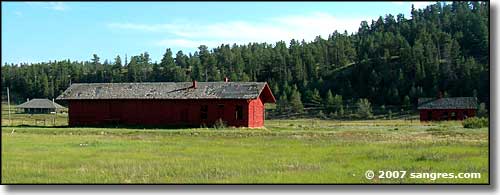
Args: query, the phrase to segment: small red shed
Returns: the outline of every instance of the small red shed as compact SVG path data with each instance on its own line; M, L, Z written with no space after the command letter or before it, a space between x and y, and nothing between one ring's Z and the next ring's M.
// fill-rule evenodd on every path
M267 83L263 82L166 82L144 83L85 83L73 84L56 99L68 102L69 116L69 126L78 126L113 124L138 125L158 125L191 126L212 125L221 118L228 126L251 127L262 127L264 123L264 103L275 103L275 99Z
M429 121L452 120L462 120L469 117L473 117L476 115L477 107L477 98L473 97L453 97L449 98L418 98L418 109L420 113L420 121Z

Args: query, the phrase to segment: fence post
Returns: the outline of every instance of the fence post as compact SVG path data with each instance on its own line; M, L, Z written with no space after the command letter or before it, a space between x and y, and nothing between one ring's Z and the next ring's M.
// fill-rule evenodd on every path
M8 105L8 113L9 121L9 125L12 126L12 122L11 118L10 109L11 108L10 105L10 96L9 89L7 86L7 91Z

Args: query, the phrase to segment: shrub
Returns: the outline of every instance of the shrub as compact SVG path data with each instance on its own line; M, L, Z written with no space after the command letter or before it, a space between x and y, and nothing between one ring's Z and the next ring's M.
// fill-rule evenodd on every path
M220 118L215 122L214 127L214 128L219 129L227 128L227 125L225 121L224 121Z
M317 115L318 118L322 119L326 119L327 118L325 114L320 110Z
M473 118L468 118L463 121L463 127L466 128L477 128L488 127L488 120L487 118L483 118L471 117Z
M357 113L358 117L364 118L365 119L372 118L373 115L372 112L371 104L368 99L359 99L356 105L357 105Z
M328 118L333 119L337 117L337 116L334 112L330 112L328 116Z
M207 125L204 123L203 122L200 126L200 128L207 128Z

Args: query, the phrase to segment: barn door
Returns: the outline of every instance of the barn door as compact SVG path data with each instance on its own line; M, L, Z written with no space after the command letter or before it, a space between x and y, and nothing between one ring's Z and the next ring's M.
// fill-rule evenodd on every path
M219 104L217 107L217 120L220 119L224 120L224 104Z

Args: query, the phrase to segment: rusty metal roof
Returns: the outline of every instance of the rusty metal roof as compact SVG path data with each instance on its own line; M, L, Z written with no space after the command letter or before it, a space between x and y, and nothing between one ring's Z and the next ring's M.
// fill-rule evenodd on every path
M451 97L449 98L419 98L418 101L418 109L477 109L478 104L477 103L477 98L473 97Z
M34 99L30 100L17 106L17 108L35 108L52 109L61 109L66 108L50 100L46 99Z
M56 100L77 100L100 99L256 99L267 84L264 82L197 82L197 89L193 88L193 82L148 82L143 83L79 83L73 84L60 95Z

